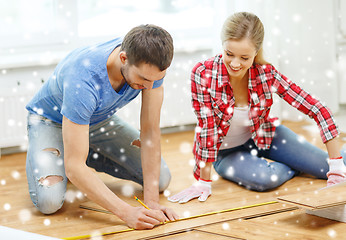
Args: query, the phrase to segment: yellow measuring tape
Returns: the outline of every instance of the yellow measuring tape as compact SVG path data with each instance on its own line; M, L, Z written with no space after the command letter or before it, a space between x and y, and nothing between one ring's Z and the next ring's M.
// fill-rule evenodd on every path
M277 201L268 201L270 202L266 202L245 206L228 209L201 214L183 218L176 220L172 221L168 221L161 224L165 224L167 223L181 221L201 217L212 215L222 213L239 210L249 208L278 203ZM77 240L94 237L115 234L132 231L136 229L130 228L126 229L112 232L103 233L99 233L95 234L78 236L62 238L62 239L67 240ZM111 213L109 211L97 209L89 207L82 207L86 209L107 213Z

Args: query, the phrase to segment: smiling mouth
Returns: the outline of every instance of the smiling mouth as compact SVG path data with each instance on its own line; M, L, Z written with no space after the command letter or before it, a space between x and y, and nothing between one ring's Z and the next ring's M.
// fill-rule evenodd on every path
M235 68L230 65L230 68L234 71L238 71L242 69L241 67L239 68Z

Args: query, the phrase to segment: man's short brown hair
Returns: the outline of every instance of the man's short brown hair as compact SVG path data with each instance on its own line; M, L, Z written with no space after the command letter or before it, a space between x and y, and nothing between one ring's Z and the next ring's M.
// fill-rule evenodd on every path
M174 49L173 44L173 40L171 36L167 31L162 28L155 25L150 24L146 24L135 27L128 32L124 38L120 50L126 52L129 64L137 66L142 63L145 63L157 66L161 71L165 70L170 66L173 56Z

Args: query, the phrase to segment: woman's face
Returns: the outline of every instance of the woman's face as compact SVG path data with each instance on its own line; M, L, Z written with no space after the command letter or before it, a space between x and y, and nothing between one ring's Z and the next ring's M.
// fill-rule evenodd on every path
M240 80L244 77L248 70L252 65L257 52L253 44L249 39L246 38L241 40L229 40L224 42L223 47L224 51L223 56L223 60L228 72L231 79Z

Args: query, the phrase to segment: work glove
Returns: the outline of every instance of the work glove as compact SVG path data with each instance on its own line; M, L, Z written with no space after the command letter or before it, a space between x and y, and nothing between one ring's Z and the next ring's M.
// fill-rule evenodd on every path
M168 198L169 201L174 202L185 203L193 199L198 197L199 202L200 201L206 201L207 199L211 194L211 180L207 181L200 179L190 187L173 196L169 197Z
M344 182L346 182L346 167L343 161L343 158L341 157L339 158L333 159L329 159L328 162L329 166L329 170L327 173L328 180L327 181L327 186L332 186L332 185Z

